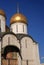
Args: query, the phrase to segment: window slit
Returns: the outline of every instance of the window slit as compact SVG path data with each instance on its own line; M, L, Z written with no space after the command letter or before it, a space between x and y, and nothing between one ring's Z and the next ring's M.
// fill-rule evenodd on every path
M16 30L18 33L18 25L16 25Z
M28 59L27 61L27 65L28 65Z
M27 49L27 40L25 40L25 45Z
M8 46L10 43L10 37L8 37Z
M23 26L23 33L24 31L24 24Z
M1 19L0 21L0 33L1 31Z

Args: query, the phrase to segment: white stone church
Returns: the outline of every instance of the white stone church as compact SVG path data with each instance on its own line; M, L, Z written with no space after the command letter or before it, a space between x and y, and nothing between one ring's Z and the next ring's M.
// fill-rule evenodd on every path
M39 51L38 43L36 42L35 41L30 35L28 35L27 31L27 27L28 23L27 25L27 19L23 14L19 13L14 14L11 18L10 21L10 29L6 24L6 20L7 18L5 12L2 10L0 10L0 65L40 65Z

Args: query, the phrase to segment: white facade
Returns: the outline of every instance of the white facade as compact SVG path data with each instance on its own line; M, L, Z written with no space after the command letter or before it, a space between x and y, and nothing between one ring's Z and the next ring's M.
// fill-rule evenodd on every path
M2 61L3 64L2 65L8 65L8 63L11 60L12 62L11 61L9 65L40 65L39 51L38 51L39 49L38 49L38 44L32 38L31 36L28 36L28 33L27 33L27 24L23 22L18 22L18 21L13 23L13 24L10 25L10 31L8 32L5 31L6 30L6 27L5 26L6 26L6 20L4 16L0 15L0 29L2 30L0 32L6 32L5 34L2 35L2 37L0 36L1 37L1 40L0 40L0 65L1 65L1 61ZM6 55L11 52L13 53L13 50L14 50L14 54L13 57L11 59L9 58L9 61L8 58L7 58L8 56ZM15 64L16 63L16 61L14 61L15 59L14 58L15 58L15 53L18 55L16 56L17 58L16 59L18 60L18 63L17 64ZM26 19L24 18L23 20ZM13 47L15 48L13 49ZM3 53L1 51L3 51ZM17 35L17 34L19 34ZM18 35L20 35L18 36ZM11 46L13 46L11 47ZM9 49L8 48L9 47ZM4 55L4 54L6 54ZM1 59L3 59L1 60ZM12 32L11 32L12 31ZM21 36L20 36L21 35ZM11 48L12 48L12 49ZM12 50L12 51L11 50ZM7 52L7 53L6 53ZM2 54L2 55L1 55ZM12 60L11 59L12 59ZM14 60L13 60L14 59ZM5 62L5 63L4 62ZM15 62L15 63L14 62ZM13 63L14 63L14 64Z
M36 65L40 65L40 60L39 53L38 49L39 51L38 43L34 42L33 45L33 55L35 62Z
M5 27L6 23L6 20L4 16L0 15L0 26L1 32L5 32L6 28L6 25Z
M22 61L23 64L21 65L27 65L28 62L28 65L40 65L40 61L39 57L38 46L35 41L34 43L32 39L28 37L25 37L21 39L21 53L23 60L22 59L23 63Z
M17 23L19 22L11 24L10 28L10 32L11 31L16 34L27 34L27 25L24 23L19 23L21 22Z
M19 40L16 38L16 36L12 34L7 34L3 36L3 38L2 38L2 48L5 48L6 46L13 45L13 46L16 46L21 51L22 60L19 54L18 54L18 65L27 65L28 64L28 65L40 65L39 52L38 52L38 44L35 42L30 38L31 37L25 36L23 38L21 38L20 43ZM21 45L20 44L21 44ZM21 46L21 47L20 47Z

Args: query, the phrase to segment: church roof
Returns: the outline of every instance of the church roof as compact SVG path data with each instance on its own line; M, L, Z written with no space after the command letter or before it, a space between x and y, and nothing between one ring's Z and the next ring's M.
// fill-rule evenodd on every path
M13 15L10 20L10 24L18 22L27 23L27 19L26 18L23 14L19 13L17 13Z
M4 11L5 10L0 9L0 15L1 15L6 17L6 15Z

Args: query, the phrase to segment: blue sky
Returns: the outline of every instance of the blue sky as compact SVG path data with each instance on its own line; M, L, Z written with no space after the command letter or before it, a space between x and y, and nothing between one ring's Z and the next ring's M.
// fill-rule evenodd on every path
M7 18L6 24L9 26L10 22L10 19L12 15L16 13L17 9L17 3L19 3L20 13L22 13L27 17L28 21L27 24L28 22L28 34L32 36L34 40L38 42L39 46L40 54L40 56L41 62L44 62L44 59L41 59L43 56L44 58L44 0L0 0L0 9L3 9L5 11Z

